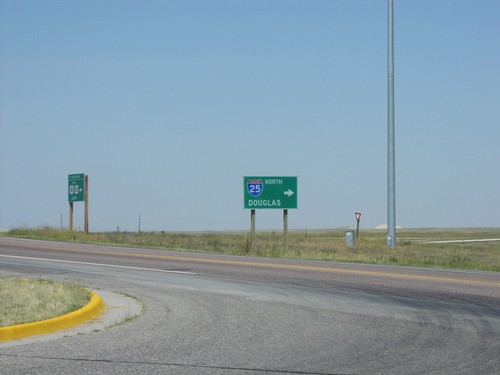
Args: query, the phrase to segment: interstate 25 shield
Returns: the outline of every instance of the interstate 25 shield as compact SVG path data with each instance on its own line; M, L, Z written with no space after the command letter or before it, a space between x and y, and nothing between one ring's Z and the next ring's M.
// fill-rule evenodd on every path
M250 195L254 197L257 197L262 193L263 189L263 181L260 179L251 179L247 181L247 190Z

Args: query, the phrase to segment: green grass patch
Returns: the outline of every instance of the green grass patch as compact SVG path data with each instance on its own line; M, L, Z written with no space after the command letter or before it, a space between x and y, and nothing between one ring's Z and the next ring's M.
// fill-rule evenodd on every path
M295 230L289 232L288 253L284 255L283 235L281 231L266 231L258 232L255 247L252 253L250 236L247 231L235 232L168 232L164 231L154 232L106 232L86 234L82 232L62 231L47 226L36 229L22 228L10 230L5 236L72 242L135 247L237 255L252 255L266 257L303 259L342 262L463 269L493 271L500 271L500 242L472 242L441 244L432 244L427 241L446 240L463 240L500 238L500 228L415 229L397 231L398 242L396 247L391 248L386 245L386 232L378 230L362 230L354 248L345 245L345 230L309 230L305 231Z
M0 327L33 322L44 320L64 315L77 310L90 302L91 295L89 291L80 286L69 283L60 283L44 280L36 280L13 278L1 278L0 283Z

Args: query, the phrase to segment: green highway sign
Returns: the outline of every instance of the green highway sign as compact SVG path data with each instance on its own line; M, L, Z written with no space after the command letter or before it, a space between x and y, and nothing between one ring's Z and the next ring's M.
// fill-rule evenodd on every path
M83 201L85 200L84 188L85 184L85 177L83 173L81 174L74 174L68 175L68 202Z
M283 176L244 176L244 209L297 209L297 177Z

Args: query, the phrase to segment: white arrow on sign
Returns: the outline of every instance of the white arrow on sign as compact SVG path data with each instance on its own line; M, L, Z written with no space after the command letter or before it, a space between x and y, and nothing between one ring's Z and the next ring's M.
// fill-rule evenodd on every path
M291 190L289 189L283 193L288 196L289 197L290 197L295 193Z

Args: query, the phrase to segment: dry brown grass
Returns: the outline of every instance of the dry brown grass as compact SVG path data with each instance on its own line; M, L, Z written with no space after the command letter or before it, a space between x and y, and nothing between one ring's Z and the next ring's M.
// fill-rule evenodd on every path
M329 230L289 231L288 254L284 254L283 235L280 231L258 232L253 253L248 231L234 232L143 232L139 233L123 232L110 232L85 234L80 232L61 231L49 228L42 228L37 230L27 229L16 229L6 235L34 238L125 246L240 255L253 255L267 257L283 257L315 260L430 267L453 268L495 271L500 271L500 242L486 242L435 244L426 242L433 240L462 239L460 240L477 239L500 238L500 228L418 229L397 231L398 245L392 248L386 246L385 231L361 231L355 247L347 247L345 241L345 230Z
M35 280L12 278L2 278L0 282L0 327L33 322L47 319L64 315L80 308L87 304L90 300L90 292L79 286L68 283L57 283L45 280Z

